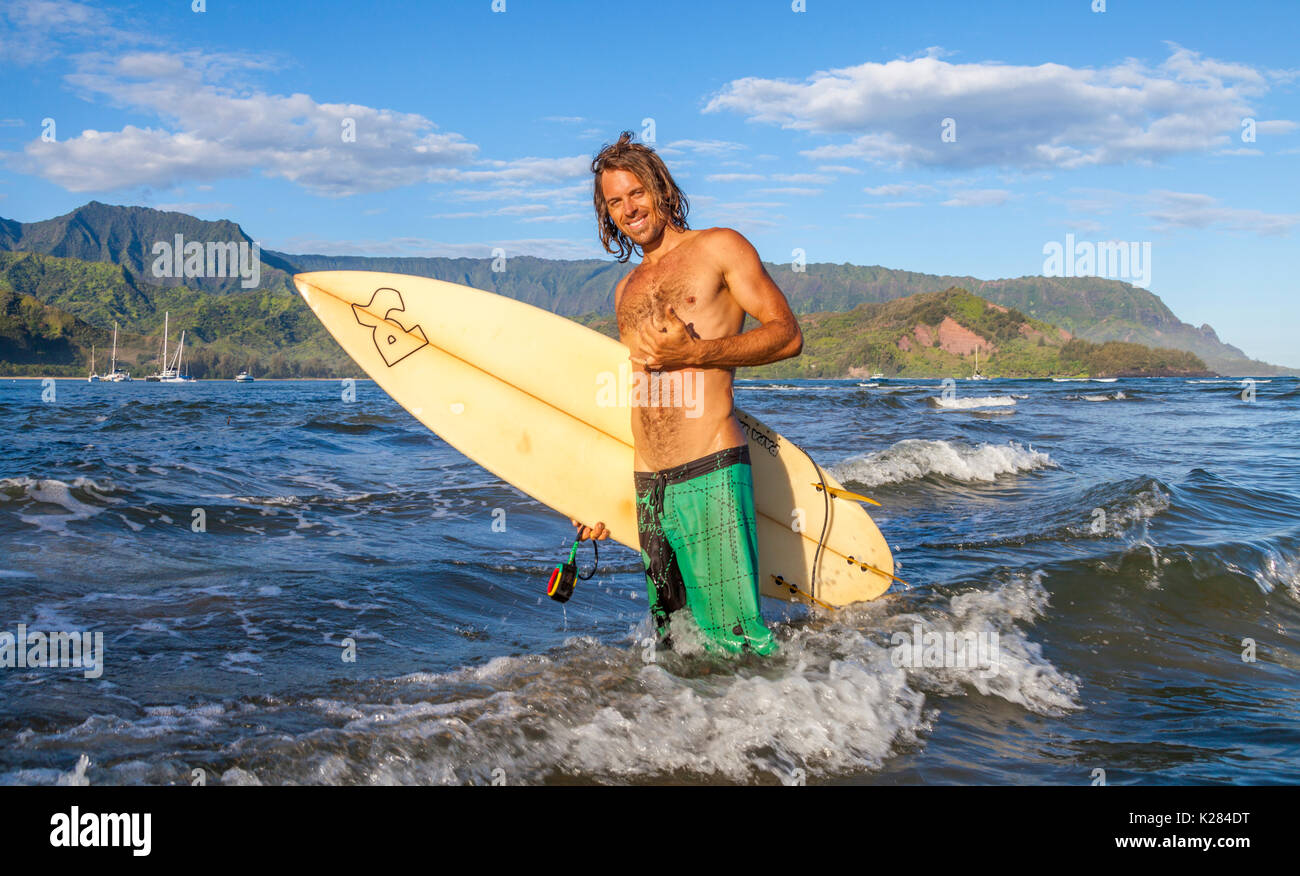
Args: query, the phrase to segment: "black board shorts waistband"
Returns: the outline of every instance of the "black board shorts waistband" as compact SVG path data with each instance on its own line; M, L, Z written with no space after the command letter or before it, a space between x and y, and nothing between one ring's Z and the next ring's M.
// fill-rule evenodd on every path
M737 464L752 464L747 443L717 451L679 465L657 471L634 471L635 482L639 485L658 480L665 484L679 483Z

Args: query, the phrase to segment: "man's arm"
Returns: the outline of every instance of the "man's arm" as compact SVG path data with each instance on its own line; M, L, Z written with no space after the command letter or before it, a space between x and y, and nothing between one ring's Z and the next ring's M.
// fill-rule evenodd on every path
M720 262L724 281L733 298L742 309L760 322L760 326L735 336L713 339L695 338L671 307L668 312L668 332L655 332L647 327L641 334L641 343L649 366L667 370L688 367L730 368L766 364L799 355L802 349L802 333L785 297L765 269L752 245L739 233L729 229L719 229L716 233L715 253Z

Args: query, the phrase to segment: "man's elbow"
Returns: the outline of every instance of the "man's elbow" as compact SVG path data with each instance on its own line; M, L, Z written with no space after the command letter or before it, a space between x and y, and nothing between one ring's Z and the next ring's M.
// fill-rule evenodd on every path
M800 355L803 348L803 338L801 330L796 322L793 328L793 334L783 351L784 354L782 358L792 358Z

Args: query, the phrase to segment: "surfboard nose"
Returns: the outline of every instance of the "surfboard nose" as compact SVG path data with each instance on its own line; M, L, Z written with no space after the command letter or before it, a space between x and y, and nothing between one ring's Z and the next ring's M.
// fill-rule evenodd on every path
M308 280L309 274L295 274L292 278L295 287L301 296L309 303L311 300L310 293L315 289Z

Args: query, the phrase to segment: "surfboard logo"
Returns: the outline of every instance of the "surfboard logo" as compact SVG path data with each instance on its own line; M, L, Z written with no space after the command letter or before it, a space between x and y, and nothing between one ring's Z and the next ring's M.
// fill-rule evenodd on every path
M777 439L741 418L739 421L742 429L748 439L767 451L770 455L775 457L779 455L779 447Z
M408 327L395 317L394 313L404 313L405 309L401 294L393 288L379 288L374 293L367 304L352 303L352 307L356 320L360 325L371 328L375 346L387 365L391 367L428 344L426 335L418 324ZM377 317L382 312L384 317Z

